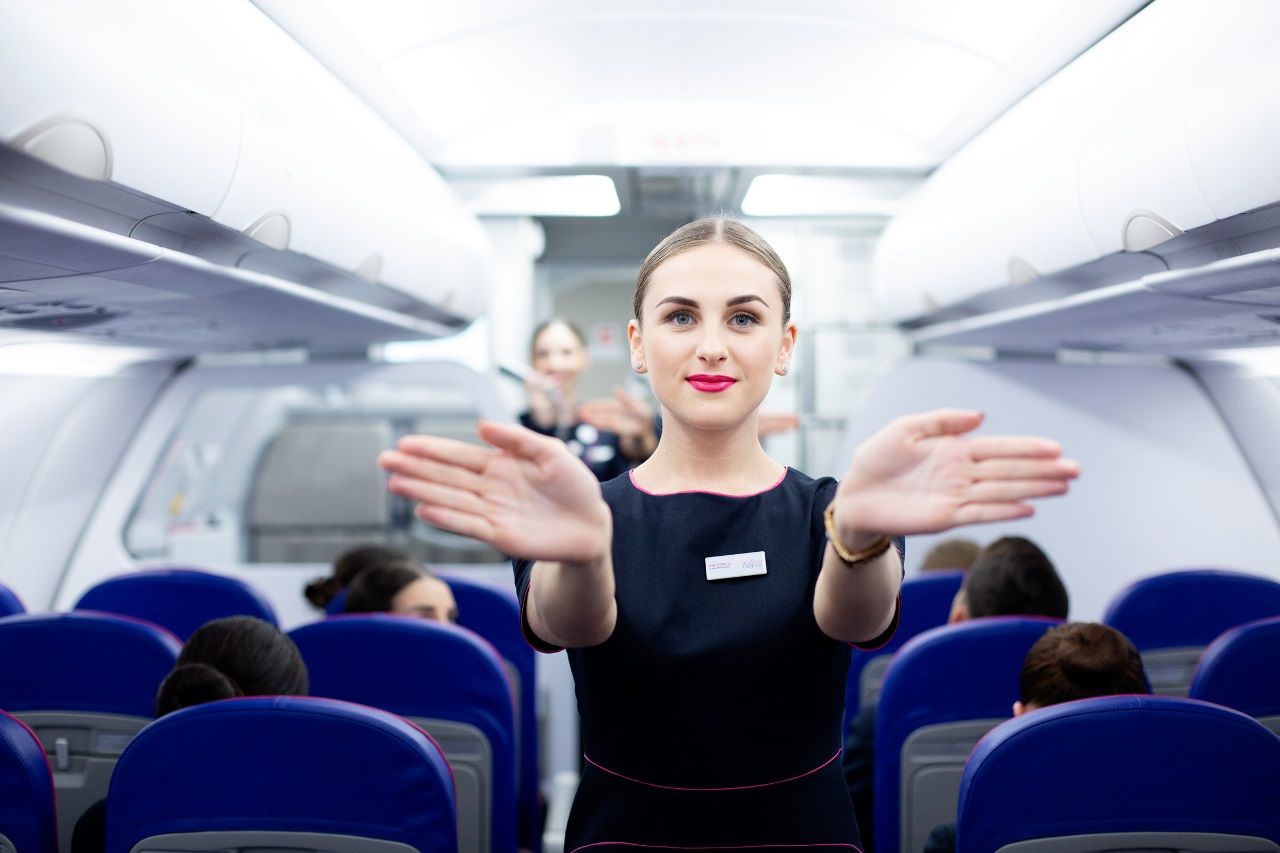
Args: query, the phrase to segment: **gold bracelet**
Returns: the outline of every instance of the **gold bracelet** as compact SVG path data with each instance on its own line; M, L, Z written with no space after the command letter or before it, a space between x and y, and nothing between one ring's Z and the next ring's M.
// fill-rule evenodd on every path
M834 500L825 509L823 516L828 539L840 559L847 564L854 564L867 561L881 556L888 550L892 543L891 537L883 534L869 547L856 552L849 551L840 541L836 530L834 518Z

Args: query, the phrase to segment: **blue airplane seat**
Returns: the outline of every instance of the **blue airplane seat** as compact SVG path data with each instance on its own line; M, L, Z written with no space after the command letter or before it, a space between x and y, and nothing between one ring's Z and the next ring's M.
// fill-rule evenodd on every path
M319 853L400 853L407 850L456 852L453 787L449 768L436 744L418 728L387 712L348 703L310 697L256 697L218 701L182 709L153 722L124 750L111 785L107 808L106 853L130 853L135 849L223 852L232 849L315 851Z
M966 572L960 571L933 571L905 578L901 588L901 612L899 625L894 635L886 645L873 651L853 650L846 692L846 705L844 730L847 735L849 722L864 705L874 705L878 697L885 672L893 655L910 639L927 630L947 624L953 599L963 580Z
M1240 624L1280 615L1280 582L1256 575L1224 570L1187 570L1171 572L1138 580L1120 592L1109 605L1102 621L1125 634L1140 652L1154 693L1185 696L1202 649L1224 632Z
M12 853L57 853L58 841L52 778L44 750L34 733L20 720L0 711L0 849Z
M169 568L139 571L106 579L87 590L75 605L74 610L92 610L122 614L150 621L168 628L185 641L200 626L216 618L238 615L254 616L275 625L279 622L270 603L249 584L237 578L194 569Z
M1012 705L1020 697L1020 672L1026 653L1047 629L1062 622L1047 618L998 617L971 620L926 631L908 642L894 658L887 671L878 703L875 739L874 824L877 853L920 850L932 829L941 824L953 823L963 764L973 745L994 726L1012 716Z
M1058 853L1068 850L1280 851L1280 738L1243 713L1199 701L1161 696L1113 696L1070 702L1034 711L999 726L979 743L966 765L960 791L957 853L988 853L1015 849L1021 853Z
M524 638L521 630L519 604L509 584L501 587L452 574L440 574L449 585L458 605L459 625L478 634L492 644L508 665L516 701L517 797L518 846L535 852L541 849L539 790L539 751L536 709L536 653Z
M1230 707L1256 718L1273 731L1280 734L1280 678L1276 678L1276 666L1280 659L1280 618L1271 618L1239 626L1224 633L1206 648L1194 673L1189 692L1190 697Z
M0 583L0 617L26 613L26 609L20 598L10 589L6 586Z
M38 736L56 773L58 830L63 852L70 849L71 831L82 812L106 796L111 775L123 747L153 718L157 689L176 662L181 646L177 638L159 626L114 614L77 612L61 614L40 614L0 618L0 707L22 719Z
M502 660L492 646L468 630L427 620L381 614L336 616L295 629L291 634L309 669L311 694L376 706L413 720L436 739L453 769L456 783L459 843L461 850L501 853L516 851L516 776L513 697Z

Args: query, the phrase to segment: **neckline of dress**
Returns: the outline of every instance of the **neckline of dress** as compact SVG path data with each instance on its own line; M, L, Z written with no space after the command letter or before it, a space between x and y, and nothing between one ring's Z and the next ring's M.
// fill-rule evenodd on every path
M628 470L628 480L634 488L642 493L650 496L661 497L680 495L698 494L730 498L748 498L758 496L773 490L783 483L792 469L785 465L781 476L772 484L758 491L742 494L734 494L705 490L684 490L662 493L649 491L638 484L634 477L634 469Z

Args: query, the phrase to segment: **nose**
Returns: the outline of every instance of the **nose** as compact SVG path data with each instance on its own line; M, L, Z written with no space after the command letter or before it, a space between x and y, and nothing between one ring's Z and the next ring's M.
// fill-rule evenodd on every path
M727 359L727 351L720 330L715 328L714 324L707 324L704 328L700 337L697 348L697 356L702 363L710 365L719 365Z

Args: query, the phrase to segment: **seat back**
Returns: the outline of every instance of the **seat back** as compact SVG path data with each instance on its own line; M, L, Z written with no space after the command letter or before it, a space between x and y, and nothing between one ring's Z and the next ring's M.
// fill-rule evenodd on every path
M278 621L270 603L249 584L237 578L194 569L169 568L140 571L107 579L87 590L76 603L74 610L92 610L126 615L158 624L173 632L184 642L203 624L217 618L240 615L252 616L276 625Z
M489 645L468 630L421 619L378 614L337 616L299 628L290 633L309 668L311 694L372 705L411 719L435 738L454 770L457 793L459 846L462 850L513 853L516 847L514 724L513 699L500 656Z
M0 853L54 853L58 849L53 788L50 769L39 741L31 730L15 717L0 711Z
M494 647L506 663L516 706L517 806L518 844L522 848L536 851L541 847L539 791L539 743L535 700L537 695L535 653L522 635L518 600L509 585L500 587L452 574L442 574L442 578L449 584L458 606L460 626L481 636Z
M1166 573L1136 581L1118 594L1108 607L1102 622L1126 634L1140 652L1154 693L1185 696L1198 659L1204 648L1223 632L1240 624L1280 615L1280 582L1256 575L1224 570L1188 570Z
M890 641L880 648L872 651L853 650L846 690L845 731L847 735L849 724L862 707L877 703L884 676L893 655L909 640L926 630L947 624L953 599L965 576L965 571L933 571L907 578L902 582L899 626Z
M1063 853L1085 850L1280 851L1280 738L1252 719L1236 711L1188 699L1152 696L1113 696L1070 702L1034 711L998 727L980 742L966 766L960 792L957 848L958 852Z
M448 766L434 742L408 722L376 709L309 697L256 697L212 702L177 711L152 723L125 749L112 782L107 808L107 853L141 853L145 851L316 851L320 853L411 853L415 851L456 851L452 781Z
M26 609L19 597L10 589L2 584L0 584L0 617L26 613Z
M1280 618L1272 618L1239 626L1224 633L1206 648L1194 673L1189 692L1190 697L1230 707L1256 718L1274 732L1280 733L1280 679L1277 675L1277 667L1280 663Z
M120 754L135 734L153 719L156 691L176 661L181 647L176 638L159 626L110 614L76 612L8 617L0 621L0 706L29 725L41 742L54 771L57 799L58 831L62 851L69 851L73 827L84 811L107 795L109 782Z
M1043 618L999 618L975 619L926 631L907 643L894 658L886 674L876 714L874 809L877 853L920 850L934 826L954 822L961 772L972 747L992 727L1011 716L1013 703L1019 699L1020 670L1028 649L1058 620Z

